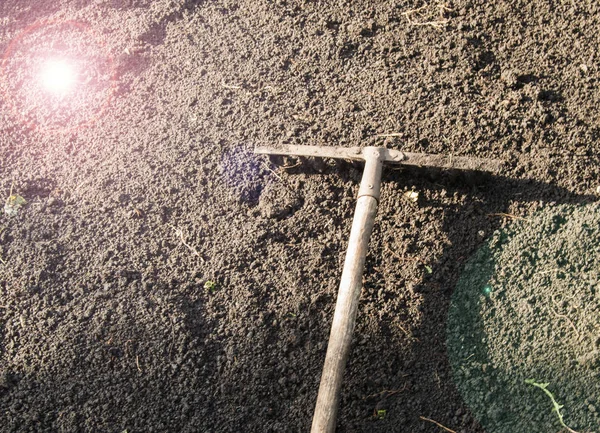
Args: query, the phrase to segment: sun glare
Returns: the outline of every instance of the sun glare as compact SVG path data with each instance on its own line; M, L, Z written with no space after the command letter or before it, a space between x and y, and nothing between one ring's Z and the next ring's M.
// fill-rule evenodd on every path
M41 72L41 81L44 88L47 91L58 96L64 95L72 89L75 83L76 75L73 65L65 60L53 59L47 61L43 66Z

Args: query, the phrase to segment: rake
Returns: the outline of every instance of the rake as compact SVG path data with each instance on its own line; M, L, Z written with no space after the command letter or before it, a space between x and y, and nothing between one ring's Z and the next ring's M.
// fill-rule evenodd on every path
M498 172L501 166L501 161L476 158L404 152L397 150L380 147L330 147L295 145L290 145L283 147L255 147L255 154L341 159L364 162L364 168L339 288L333 320L310 433L333 433L335 429L343 375L349 354L356 318L358 303L362 286L362 277L369 240L373 227L379 200L383 165L405 165L454 169L461 170Z

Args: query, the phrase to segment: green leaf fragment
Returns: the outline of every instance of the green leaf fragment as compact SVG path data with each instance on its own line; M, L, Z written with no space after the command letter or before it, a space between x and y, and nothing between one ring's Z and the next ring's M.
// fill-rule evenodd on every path
M206 281L204 285L204 289L207 290L212 293L216 290L217 286L217 283L213 281L209 280L207 281Z
M4 212L9 216L13 216L17 214L19 209L27 202L23 197L17 194L11 194L6 201L4 208Z
M16 206L20 206L27 203L27 202L22 196L15 194L13 194L8 198L7 202L9 205Z
M565 406L560 404L556 400L554 396L547 388L549 385L549 383L539 383L534 379L526 379L525 383L539 388L543 390L546 395L551 399L553 406L552 412L556 412L559 419L560 424L567 429L570 433L577 433L566 425L563 420L563 416L559 410Z

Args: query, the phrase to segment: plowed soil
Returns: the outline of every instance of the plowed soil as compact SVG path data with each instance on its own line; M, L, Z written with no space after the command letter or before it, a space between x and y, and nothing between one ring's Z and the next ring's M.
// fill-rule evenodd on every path
M581 432L596 433L600 424L597 408L600 385L597 372L600 365L600 324L598 282L600 231L599 208L596 204L584 206L563 205L547 207L538 213L493 234L468 263L454 293L448 316L448 353L457 385L464 399L488 432L503 433L519 431L542 433L570 429ZM552 398L560 406L558 414L553 408ZM549 390L549 394L533 387Z
M488 177L421 169L386 170L381 201L368 256L354 342L343 386L337 432L442 432L427 418L458 432L484 432L456 389L446 351L446 321L451 297L468 257L497 229L548 205L597 201L600 169L599 59L600 7L596 1L508 1L464 0L452 2L377 1L3 0L0 8L0 198L21 197L28 203L0 216L0 431L10 432L306 432L310 426L361 169L353 166L299 166L285 169L251 153L256 145L300 144L354 146L375 145L410 151L501 159L506 162L501 173ZM66 95L49 94L39 83L47 58L64 58L75 66L77 83ZM405 198L407 190L419 193L416 203Z

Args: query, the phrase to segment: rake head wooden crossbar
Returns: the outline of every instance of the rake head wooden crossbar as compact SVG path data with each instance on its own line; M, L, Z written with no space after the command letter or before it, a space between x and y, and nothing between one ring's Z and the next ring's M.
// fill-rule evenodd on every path
M353 148L309 146L287 146L282 148L256 147L255 153L260 154L342 159L357 161L364 161L365 165L361 182L336 304L312 425L311 433L331 433L335 431L337 413L344 370L348 358L356 317L358 302L362 285L362 278L369 239L372 231L379 199L383 164L395 164L497 172L501 165L500 161L475 158L413 153L378 147Z

